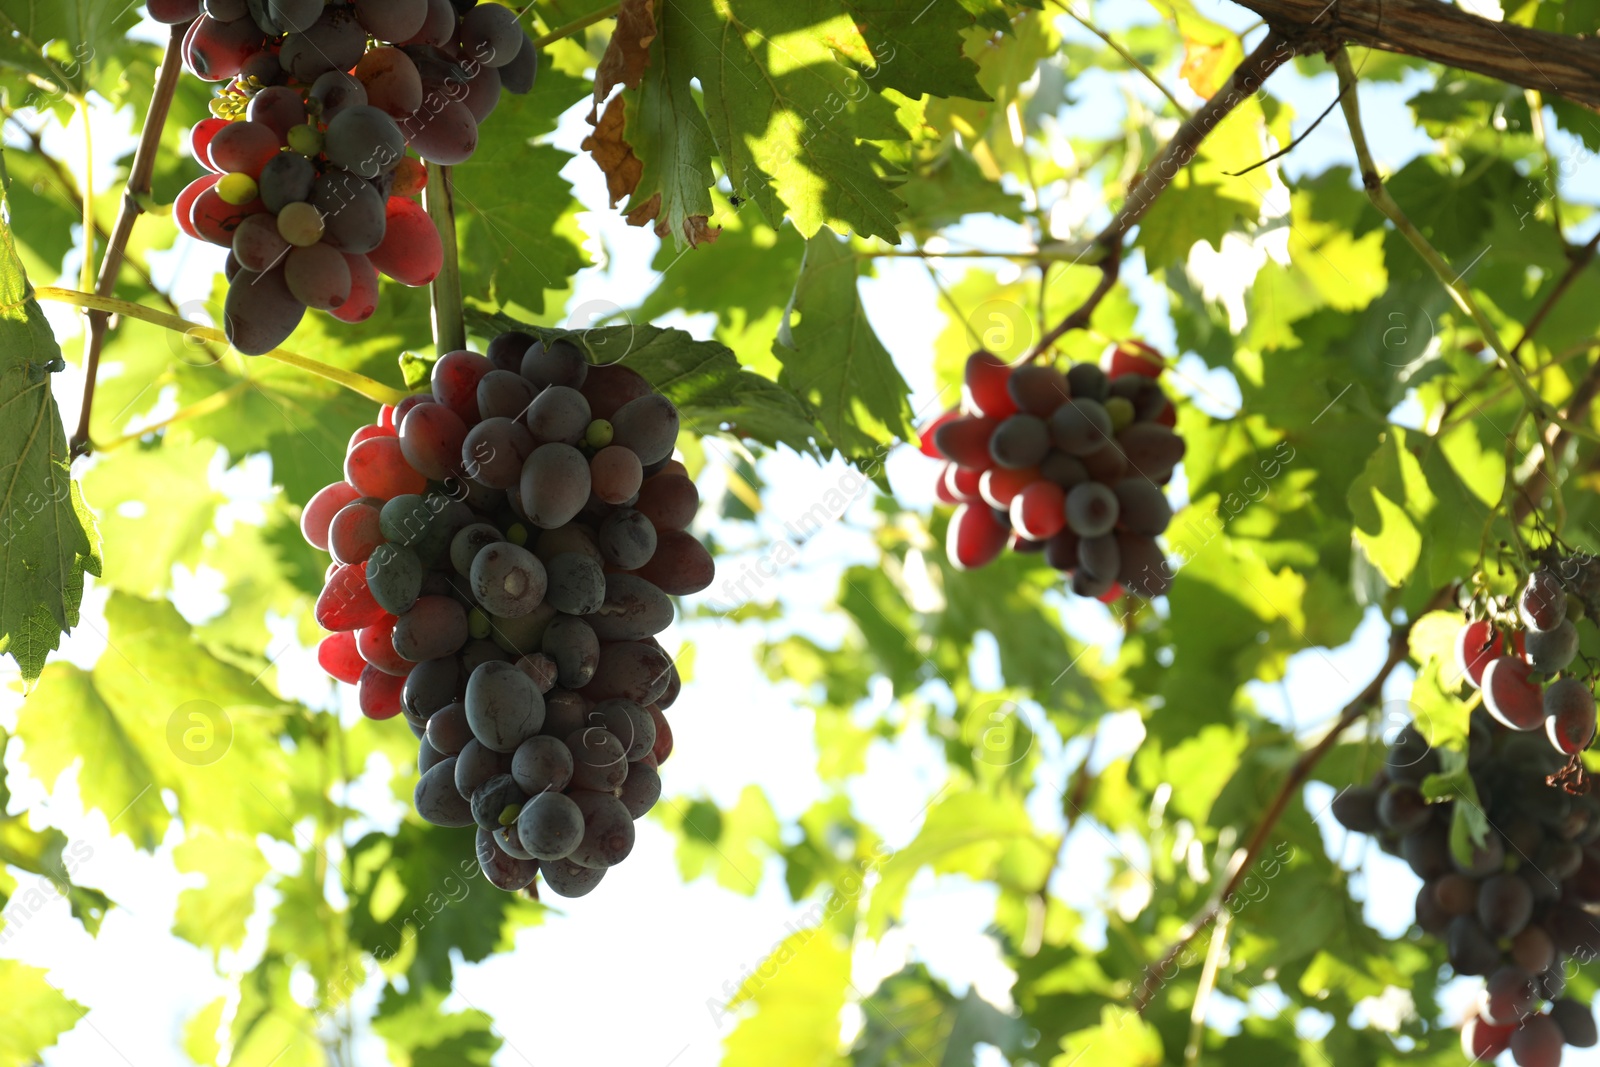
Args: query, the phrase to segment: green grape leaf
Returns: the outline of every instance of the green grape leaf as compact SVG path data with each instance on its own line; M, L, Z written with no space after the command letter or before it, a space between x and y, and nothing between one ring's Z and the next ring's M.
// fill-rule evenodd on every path
M655 233L664 238L671 234L678 249L716 240L720 230L708 224L714 209L709 191L715 181L711 163L712 135L690 85L692 74L680 51L670 47L666 30L655 35L641 85L613 101L600 121L603 130L614 109L626 108L626 128L622 136L631 157L637 160L638 170L629 188L628 221L637 226L655 220Z
M493 306L516 306L536 314L545 311L545 292L566 290L572 276L587 265L572 218L576 205L570 185L559 173L572 156L554 147L531 142L582 94L578 80L554 71L541 74L534 92L522 97L506 94L496 109L495 120L484 124L479 145L470 160L451 169L457 222L463 292L484 295ZM407 343L417 345L424 332Z
M126 33L139 22L136 5L107 3L102 0L62 0L46 3L35 0L0 0L0 67L6 72L6 81L19 87L10 107L65 107L67 95L83 96L91 90L115 83L107 74L122 63L128 44Z
M25 277L10 228L0 220L0 413L0 571L0 654L10 654L28 681L38 678L48 654L59 646L60 635L78 625L85 575L102 573L101 539L78 482L71 478L65 431L51 386L54 371L61 366L61 352Z
M106 606L108 648L90 672L69 664L51 664L19 715L17 735L26 745L26 764L34 775L50 786L72 766L94 769L77 780L85 806L104 811L113 834L128 835L139 848L155 849L172 818L162 793L174 793L184 823L224 831L265 833L282 840L293 839L303 757L288 754L279 741L283 703L248 673L213 656L196 641L192 629L170 604L113 593Z
M1415 569L1422 553L1422 527L1437 502L1417 458L1407 448L1407 431L1392 426L1348 493L1350 511L1355 521L1357 542L1391 586L1399 587Z
M963 33L976 25L974 13L959 4L937 3L925 7L891 0L839 0L864 38L864 54L849 51L845 53L867 69L864 76L878 89L889 87L911 96L963 97L976 100L990 99L977 80L977 66L963 54Z
M72 1029L87 1011L85 1007L67 998L47 981L46 970L8 959L0 961L0 1002L6 1005L7 1024L0 1030L0 1067L23 1067L40 1062L42 1053L54 1045L61 1035Z
M856 41L860 36L847 15L826 13L828 5L810 0L798 6L772 0L735 7L729 0L687 0L664 5L659 31L683 51L692 73L700 80L709 129L735 193L754 200L772 226L788 215L807 238L823 227L896 241L901 204L875 141L904 139L906 133L887 103L835 55L829 41ZM771 35L782 37L782 48L772 47Z
M400 997L391 986L386 988L373 1021L373 1030L385 1039L399 1062L408 1062L415 1067L446 1067L451 1064L466 1067L486 1067L504 1042L493 1031L493 1022L490 1016L474 1008L458 1012L446 1012L441 1007L449 991L429 987L416 994Z
M729 996L725 1002L713 997L706 1005L717 1023L746 1005L754 1005L754 1013L742 1019L724 1041L724 1067L762 1067L773 1062L773 1049L783 1049L783 1062L798 1067L825 1067L837 1063L841 1013L850 981L850 954L831 929L824 926L801 929L784 939L756 972L736 986L732 981L724 987Z
M270 873L267 861L253 841L239 836L204 833L190 837L174 850L174 863L180 872L202 874L206 880L204 886L185 888L180 895L173 932L185 940L219 954L223 948L238 949L245 938L247 924L253 912L256 887Z
M849 239L820 232L807 241L804 260L784 326L772 349L783 368L778 381L818 412L818 418L837 449L851 461L880 473L882 452L896 440L914 439L908 386L870 324L858 290L858 264Z

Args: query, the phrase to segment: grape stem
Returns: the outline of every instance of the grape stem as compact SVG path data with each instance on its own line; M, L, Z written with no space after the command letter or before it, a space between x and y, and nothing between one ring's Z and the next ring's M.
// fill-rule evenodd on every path
M1185 119L1190 117L1189 111L1151 69L1126 48L1064 0L1054 0L1057 6L1105 44L1160 92Z
M99 453L110 452L186 420L201 417L223 409L235 398L244 393L254 382L249 379L244 379L179 410L164 419L104 443L92 443L92 451Z
M1198 915L1185 924L1178 937L1157 962L1146 969L1145 976L1133 999L1134 1010L1142 1016L1170 974L1179 957L1197 936L1220 919L1250 873L1275 826L1319 762L1336 746L1341 735L1381 699L1385 682L1410 654L1409 638L1416 619L1450 604L1453 586L1440 587L1417 614L1391 631L1389 654L1371 681L1342 710L1336 722L1314 746L1304 752L1291 768L1245 845L1230 861L1228 879Z
M1092 263L1102 270L1100 282L1081 306L1042 338L1021 362L1035 361L1067 332L1087 326L1095 310L1117 281L1124 239L1183 170L1193 161L1202 142L1231 112L1259 91L1267 78L1295 55L1295 48L1287 38L1272 29L1232 73L1226 83L1196 111L1189 115L1161 152L1130 187L1123 205L1111 222L1092 239L1073 262Z
M38 287L34 294L39 300L70 305L110 315L126 316L198 339L228 344L224 331L197 324L158 310L118 299L56 287ZM358 373L325 364L305 356L282 349L276 349L256 357L292 366L340 385L381 404L396 404L405 397L406 393Z
M457 231L450 168L426 163L427 183L424 193L425 208L439 230L443 253L443 261L439 274L431 284L432 323L436 354L441 356L449 352L465 349L467 344L462 301Z
M1525 404L1539 421L1556 425L1570 434L1600 442L1600 433L1571 422L1552 410L1533 386L1510 350L1457 273L1419 230L1389 193L1379 175L1368 145L1361 119L1358 92L1352 89L1356 79L1347 52L1341 48L1333 58L1341 88L1341 101L1360 169L1363 185L1372 203L1395 227L1436 275L1457 307L1471 319L1523 396Z
M164 51L148 111L128 177L115 227L108 241L95 286L95 295L109 298L115 290L134 225L144 210L139 199L151 195L151 182L162 137L182 67L181 47L187 26L174 26ZM103 309L89 308L84 368L85 382L78 423L70 443L70 456L86 454L90 445L90 426L98 369L109 326L109 313ZM88 262L93 260L93 195L84 195L86 257L85 278L89 276ZM85 106L83 120L88 126L88 112Z
M532 41L534 48L539 49L557 41L574 35L594 24L617 15L621 7L621 3L615 3L565 25L558 27Z
M1121 253L1120 238L1107 247L1106 254L1098 264L1101 274L1099 282L1083 303L1054 328L1045 333L1034 347L1023 359L1023 363L1032 362L1049 350L1060 338L1070 331L1087 327L1095 311L1117 282L1120 273Z

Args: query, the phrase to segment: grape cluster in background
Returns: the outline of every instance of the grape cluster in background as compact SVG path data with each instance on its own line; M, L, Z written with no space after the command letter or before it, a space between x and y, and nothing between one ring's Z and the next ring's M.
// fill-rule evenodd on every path
M622 364L591 365L577 343L509 331L493 339L484 355L462 350L443 355L433 367L431 392L408 397L351 436L343 480L320 490L302 513L307 542L333 556L314 615L330 635L319 645L319 661L331 676L356 686L362 712L375 720L403 716L420 741L415 809L428 822L447 827L477 826L479 863L491 883L510 892L529 888L537 875L559 896L585 895L633 848L634 824L661 795L658 767L673 749L665 713L682 685L675 664L656 638L676 617L672 598L706 589L715 575L711 554L688 530L699 506L698 492L682 464L672 458L680 424L676 408L641 376Z
M966 363L961 405L944 413L922 430L922 451L945 462L936 480L937 499L957 506L948 528L947 555L959 569L982 568L1009 546L1015 552L1043 552L1050 565L1069 576L1073 593L1112 602L1126 591L1146 599L1166 593L1172 574L1157 540L1174 514L1162 491L1184 453L1183 441L1174 431L1176 412L1156 380L1165 364L1151 347L1135 342L1114 347L1103 368L1093 363L1076 363L1063 371L1047 363L1009 364L985 350L974 353Z
M1543 731L1556 752L1569 758L1569 773L1582 777L1580 754L1593 742L1596 730L1596 705L1590 680L1570 669L1578 657L1580 636L1575 624L1589 614L1586 600L1600 590L1600 560L1563 557L1529 575L1517 599L1515 610L1491 602L1483 617L1467 622L1457 637L1458 666L1470 685L1481 688L1484 708L1501 724L1514 731Z
M348 322L362 322L377 310L379 273L408 286L426 285L438 275L444 259L439 230L416 200L427 182L424 161L446 166L466 162L478 145L478 127L496 107L502 92L528 93L537 77L538 53L511 7L466 0L151 0L150 13L161 22L189 27L182 46L185 66L203 80L225 83L212 103L213 117L194 126L189 139L194 156L209 172L184 189L174 204L175 221L190 237L230 248L225 324L228 339L242 354L261 354L277 347L293 332L309 307Z
M1450 967L1458 974L1487 978L1476 1007L1462 1026L1462 1048L1473 1062L1489 1062L1508 1048L1519 1067L1557 1067L1564 1046L1589 1047L1596 1044L1596 1023L1588 1005L1563 996L1567 966L1591 961L1600 950L1600 921L1588 908L1600 903L1600 800L1586 793L1575 795L1548 780L1566 758L1534 733L1509 728L1481 708L1472 712L1466 761L1478 803L1453 798L1430 803L1421 787L1443 769L1441 756L1412 724L1401 730L1371 784L1347 789L1333 801L1333 814L1349 831L1375 835L1384 851L1402 857L1424 883L1415 901L1415 921L1428 935L1445 940ZM1471 804L1470 813L1483 815L1482 838L1459 832L1453 848L1452 824L1471 822L1458 807Z

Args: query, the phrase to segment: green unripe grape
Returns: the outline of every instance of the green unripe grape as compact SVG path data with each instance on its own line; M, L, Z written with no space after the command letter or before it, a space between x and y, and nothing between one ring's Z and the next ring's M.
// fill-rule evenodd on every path
M1567 611L1565 617L1575 622L1580 621L1585 617L1586 609L1583 601L1569 592L1566 596Z
M502 811L498 817L498 821L501 826L509 826L516 822L521 810L521 805L508 805Z
M317 244L323 236L325 225L321 212L309 202L293 202L284 206L277 216L278 231L283 240L296 247L307 247Z
M249 174L237 172L228 174L221 178L215 187L219 197L228 204L237 206L247 204L256 199L258 194L258 184Z
M1135 422L1136 413L1131 401L1124 397L1118 396L1111 396L1104 403L1105 412L1110 416L1114 433L1118 432Z
M598 419L591 422L586 431L584 441L590 448L599 449L609 446L614 438L614 428L608 420Z
M506 532L505 536L507 541L518 546L524 546L528 540L529 534L526 526L520 523L514 523Z
M324 145L324 134L314 126L309 124L301 124L290 128L287 137L288 146L290 150L307 157L313 157L321 153Z
M472 637L478 639L483 639L489 637L491 630L491 623L489 617L479 608L474 608L469 615L469 631Z

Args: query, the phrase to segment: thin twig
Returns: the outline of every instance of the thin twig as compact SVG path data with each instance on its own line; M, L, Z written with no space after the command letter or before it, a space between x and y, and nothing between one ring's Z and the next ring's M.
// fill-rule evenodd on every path
M1096 240L1105 247L1118 243L1143 216L1178 175L1194 158L1201 143L1229 114L1258 91L1266 79L1295 54L1288 40L1275 31L1270 31L1260 43L1237 67L1225 85L1185 121L1160 154L1143 173L1130 189L1123 207Z
M1179 936L1158 961L1146 970L1145 977L1134 999L1135 1011L1142 1014L1150 1004L1163 981L1162 976L1196 937L1216 920L1240 888L1289 803L1317 765L1336 745L1340 736L1381 698L1383 687L1390 675L1407 659L1413 619L1395 627L1391 634L1389 653L1376 675L1342 710L1335 723L1317 743L1301 755L1290 770L1256 826L1220 890L1200 913L1185 925ZM1449 603L1450 586L1436 591L1416 618Z
M557 41L574 35L594 24L617 15L622 5L618 2L557 28L531 41L534 49L541 49Z
M1191 114L1189 109L1182 104L1171 90L1141 61L1126 48L1062 0L1055 0L1058 7L1101 40L1151 84L1158 89L1182 116L1187 120Z
M1523 91L1530 114L1531 129L1541 148L1545 160L1547 177L1549 183L1552 220L1558 237L1564 238L1564 228L1559 196L1559 174L1555 158L1550 150L1543 114L1542 96L1538 90L1529 88Z
M436 353L441 355L466 348L466 329L464 324L457 234L450 168L428 163L424 203L428 213L438 228L443 250L443 262L439 273L430 286L433 331Z
M95 289L97 295L108 298L113 295L134 225L144 210L139 198L148 196L162 136L182 66L181 48L186 27L174 25L162 59L145 122L130 171L116 223L106 248ZM75 456L86 451L90 438L90 425L99 364L109 325L109 314L91 309L88 319L84 369L85 380L78 424L71 442L71 454ZM85 196L85 218L90 220L85 236L91 250L94 232L91 196Z
M123 300L57 287L39 287L33 292L37 299L133 318L196 338L228 344L224 331L197 324L167 313ZM340 385L381 404L398 404L407 394L361 374L336 367L284 349L275 349L256 357L295 367Z
M1238 177L1249 173L1285 156L1306 139L1335 108L1339 106L1347 89L1341 88L1339 94L1299 136L1292 139L1285 147L1255 163L1238 171L1225 173L1232 177Z
M1099 305L1115 285L1120 273L1121 253L1120 243L1109 247L1105 258L1098 264L1101 274L1099 282L1082 304L1052 329L1046 332L1035 346L1020 362L1024 363L1033 361L1051 348L1057 340L1069 332L1087 326Z
M1514 358L1540 328L1555 306L1567 292L1580 274L1593 260L1600 245L1600 230L1582 247L1571 253L1569 265L1545 299L1528 320L1520 337L1510 350Z
M1365 189L1372 202L1431 268L1459 309L1470 317L1524 397L1525 403L1540 421L1551 422L1572 434L1600 442L1600 434L1566 420L1550 409L1506 347L1497 330L1456 273L1409 218L1389 193L1377 172L1361 122L1358 92L1350 91L1341 98ZM1356 79L1347 54L1342 48L1333 58L1342 89L1353 85Z

